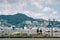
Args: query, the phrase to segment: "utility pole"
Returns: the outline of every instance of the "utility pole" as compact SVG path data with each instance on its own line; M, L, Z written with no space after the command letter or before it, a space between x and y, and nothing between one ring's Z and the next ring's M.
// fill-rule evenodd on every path
M49 22L48 27L50 27L51 29L51 31L50 34L51 32L50 36L52 36L52 31L51 22L50 18L49 17Z
M51 28L51 37L53 37L53 25Z
M51 25L52 23L51 31L51 35L53 38L53 28L55 23L55 19L54 18L52 22Z
M50 36L53 37L53 25L52 27L53 23L49 18L49 26L51 29L51 30L50 34L51 32Z

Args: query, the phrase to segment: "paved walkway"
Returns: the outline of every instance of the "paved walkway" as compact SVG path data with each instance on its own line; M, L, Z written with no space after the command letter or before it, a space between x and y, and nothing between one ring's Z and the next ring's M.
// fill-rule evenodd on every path
M60 40L60 38L0 38L0 40Z

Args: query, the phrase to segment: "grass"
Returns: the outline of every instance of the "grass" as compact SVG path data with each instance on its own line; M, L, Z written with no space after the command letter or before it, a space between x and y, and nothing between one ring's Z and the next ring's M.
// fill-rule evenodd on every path
M42 35L41 33L31 34L27 35L26 33L21 33L23 34L19 33L13 33L9 34L5 33L0 33L0 38L49 38L51 36L48 34ZM58 36L53 36L56 37Z

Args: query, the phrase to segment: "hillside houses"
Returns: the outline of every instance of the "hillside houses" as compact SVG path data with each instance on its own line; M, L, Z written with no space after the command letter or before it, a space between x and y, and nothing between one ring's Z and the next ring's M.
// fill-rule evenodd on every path
M12 25L8 23L6 22L8 21L3 22L5 21L0 21L0 33L7 33L20 32L30 34L34 34L38 33L38 32L41 33L42 31L42 35L46 34L50 34L51 36L52 33L50 32L54 32L53 33L53 35L60 34L60 28L56 27L52 27L55 26L54 24L56 23L52 24L54 25L51 24L52 20L51 22L49 18L49 22L44 26L44 24L47 22L45 22L41 24L36 21L30 22L32 21L27 21L23 22L27 25L25 25L23 30L23 28L19 28L15 26L17 25ZM6 26L9 25L10 25L10 27ZM37 29L39 30L37 33ZM56 25L56 26L57 26L58 25ZM53 29L52 30L52 28L53 28Z

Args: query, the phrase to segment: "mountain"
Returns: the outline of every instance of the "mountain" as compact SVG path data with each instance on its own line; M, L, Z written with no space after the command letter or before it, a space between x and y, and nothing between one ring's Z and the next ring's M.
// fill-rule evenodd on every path
M28 20L33 21L34 19L25 15L26 14L19 13L18 14L12 15L0 15L0 20L3 19L3 20L7 20L8 23L15 25L24 21Z
M20 13L18 13L14 15L0 15L0 20L3 19L3 20L7 20L7 24L8 23L12 25L18 25L19 23L19 26L24 26L26 24L23 24L23 22L28 20L32 22L35 21L36 21L41 24L42 23L44 25L43 23L45 22L46 25L48 22L48 20L40 19L35 19L31 17L28 17L27 15ZM60 25L60 22L56 21L56 23L55 21L56 25Z
M32 17L28 17L27 15L20 13L18 13L14 15L0 15L0 20L3 19L3 20L7 20L7 22L13 25L15 25L23 22L24 21L28 20L33 21L44 22L43 21L45 20L41 19L33 19ZM39 21L39 20L40 20L41 21Z

